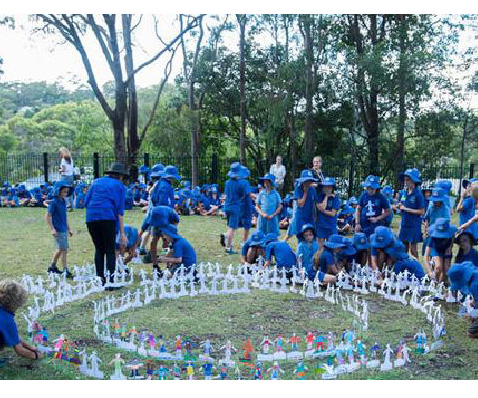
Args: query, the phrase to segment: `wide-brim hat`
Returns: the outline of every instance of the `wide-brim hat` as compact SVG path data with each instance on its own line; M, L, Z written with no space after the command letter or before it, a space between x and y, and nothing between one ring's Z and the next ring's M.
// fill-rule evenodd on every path
M255 233L251 234L250 239L249 246L264 246L265 244L265 238L264 234L260 231L256 231Z
M316 230L313 224L304 224L299 234L297 234L297 238L302 239L304 239L304 234L306 230L311 230L315 240L316 236Z
M156 163L158 164L153 165L151 169L152 172L163 171L164 169L164 165L160 163Z
M386 185L382 187L381 192L384 196L389 197L391 197L393 194L393 190L391 186L390 185Z
M60 192L62 188L69 188L67 196L70 196L72 192L73 188L73 185L66 181L62 180L57 182L56 181L53 191L53 196L59 196Z
M344 239L341 235L335 234L334 234L330 236L326 242L324 242L324 246L331 249L339 248L343 248L347 246L343 239Z
M474 246L478 244L478 242L471 232L464 230L466 231L463 231L458 235L455 237L454 243L457 244L459 244L460 237L464 235L465 235L469 236L472 246Z
M166 235L173 239L179 238L180 236L178 233L178 228L176 225L170 224L167 227L163 228L161 228L162 235Z
M440 188L444 190L447 195L448 195L452 187L452 182L448 180L440 180L436 182L435 181L434 188Z
M352 196L352 197L348 199L347 204L350 206L355 205L353 204L358 205L358 201L356 197L354 196Z
M150 178L158 178L158 179L164 176L163 175L164 170L157 170L159 171L154 171L150 173Z
M448 239L453 238L458 229L457 227L450 223L450 220L442 218L438 218L435 222L430 228L430 236L433 238L443 238Z
M406 251L406 249L404 245L400 240L396 240L391 246L385 248L384 250L386 254L393 258L397 260L400 260L409 258L409 256Z
M114 174L118 175L129 176L129 174L126 169L124 165L121 163L113 163L110 168L110 169L104 172L104 174Z
M367 176L363 184L362 185L364 188L379 189L381 188L380 182L378 177L373 175L368 175L370 176Z
M404 172L400 173L399 177L402 182L406 176L410 178L416 185L420 185L421 183L421 176L419 170L415 168L409 168L411 169L406 169Z
M244 172L239 162L235 162L231 164L230 169L227 175L231 178L240 178L242 177Z
M307 181L311 181L316 182L318 181L314 176L312 171L307 169L301 172L301 177L300 177L294 180L298 183L301 184Z
M143 165L139 167L139 173L141 174L145 174L150 170L148 166L144 165Z
M352 256L356 254L357 252L356 248L354 247L352 239L345 237L344 236L343 241L346 246L345 245L345 249L342 253L347 256Z
M393 243L394 239L393 233L390 228L382 226L375 227L375 232L371 235L370 240L371 247L380 249L384 249L385 247L389 246Z
M354 209L350 206L349 205L345 205L341 211L341 214L346 215L350 215L355 213L355 209Z
M271 185L275 187L276 185L275 180L276 182L276 177L273 175L271 174L267 174L263 177L261 177L260 176L259 181L263 181L267 180L270 181Z
M447 196L444 190L440 188L435 188L432 190L432 194L429 199L429 200L433 202L442 202L446 201Z
M178 170L175 166L169 165L165 167L162 177L164 179L169 179L171 178L179 181L181 180L181 176L179 174Z
M369 244L367 240L367 235L366 237L365 233L355 233L354 237L353 238L353 243L354 247L358 250L365 250L369 248Z
M475 267L472 262L468 261L460 263L456 263L451 266L447 273L451 283L450 290L456 291L459 290L465 295L470 294L469 284L471 280Z

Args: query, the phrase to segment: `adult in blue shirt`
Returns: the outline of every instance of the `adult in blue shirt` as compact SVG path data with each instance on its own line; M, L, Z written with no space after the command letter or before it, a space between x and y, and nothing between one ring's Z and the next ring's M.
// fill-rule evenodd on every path
M418 259L419 258L418 243L423 241L421 230L422 217L425 212L425 201L422 193L419 187L421 184L421 179L420 172L415 168L411 169L408 169L400 175L400 179L404 182L406 188L405 199L400 202L398 206L402 214L399 238L404 244L407 252L410 252L412 256Z
M478 252L472 247L477 245L477 241L474 237L470 232L465 231L460 233L460 235L455 238L455 244L459 244L459 251L455 259L455 263L461 263L467 261L472 262L476 268L478 265Z
M464 180L462 184L463 188L461 196L459 202L457 206L457 211L459 214L459 219L460 225L466 224L469 221L478 213L478 202L471 194L472 184L477 182L478 179L471 179L469 180ZM478 239L478 223L472 223L464 230L471 233L475 239Z
M225 182L225 194L226 196L224 208L227 220L227 234L220 234L220 244L226 248L226 253L231 254L238 254L232 248L233 239L237 228L239 228L241 215L241 205L245 198L249 193L244 190L244 186L241 182L241 178L246 178L247 176L246 170L237 162L231 164L228 174L229 179Z
M368 238L374 233L376 226L384 226L387 218L391 213L391 207L389 202L380 191L380 184L378 176L368 175L363 184L363 186L366 190L360 197L356 208L355 221L355 232L363 232Z
M160 256L158 260L159 262L166 263L170 272L173 273L183 264L187 271L197 264L196 252L190 243L178 233L178 229L176 225L171 224L161 230L163 237L171 247L172 250L165 256Z
M95 262L96 274L101 277L104 283L106 282L104 271L106 256L106 267L109 272L112 281L112 276L115 271L115 243L117 231L120 233L120 246L124 246L128 243L124 230L124 223L123 219L124 211L126 190L122 180L129 175L124 166L120 163L114 163L109 170L105 172L106 176L94 180L88 193L85 200L86 214L86 221L87 227L95 247ZM108 288L114 291L115 288Z
M296 234L301 233L303 225L308 224L316 225L317 220L315 216L315 211L314 209L318 201L318 195L313 183L317 181L311 170L303 170L301 173L301 177L296 179L296 187L294 191L294 197L297 201L297 204L294 223L294 227Z

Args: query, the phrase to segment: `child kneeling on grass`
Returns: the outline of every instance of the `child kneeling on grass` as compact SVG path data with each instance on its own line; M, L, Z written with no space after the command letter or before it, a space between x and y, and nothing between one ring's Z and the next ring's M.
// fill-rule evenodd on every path
M422 279L425 275L422 265L416 260L410 257L407 252L405 246L401 241L396 240L393 245L385 249L385 251L389 256L393 265L393 271L396 275L406 270L412 275L413 275L419 279Z
M42 355L38 350L26 343L20 338L15 320L15 313L20 307L24 305L27 299L27 293L21 284L10 280L0 281L0 351L5 347L13 347L16 353L20 356L31 359L41 359Z
M264 265L265 268L268 268L271 264L272 257L276 258L275 259L276 265L278 269L285 268L287 277L290 281L292 277L292 268L296 263L296 256L291 247L285 242L281 242L277 241L277 236L273 233L268 233L265 238L265 248L266 246L265 259L266 261Z
M46 218L46 222L54 238L56 251L53 256L51 264L47 272L60 273L66 272L67 278L72 278L72 275L67 267L67 252L69 248L68 236L73 236L67 219L67 208L65 199L69 194L71 187L66 181L61 181L57 183L53 192L53 199L49 202ZM57 267L56 263L61 256L63 271L60 271Z
M454 236L458 229L450 223L450 220L443 218L438 218L430 228L430 241L429 246L431 250L431 255L434 267L433 271L428 257L425 257L425 268L428 275L440 282L446 282L446 277L452 258L452 251L454 240Z

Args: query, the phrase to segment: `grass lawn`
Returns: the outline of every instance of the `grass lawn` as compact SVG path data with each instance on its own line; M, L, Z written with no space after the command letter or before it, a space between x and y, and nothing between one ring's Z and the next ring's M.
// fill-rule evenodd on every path
M325 334L330 331L338 335L346 328L352 327L353 315L321 299L308 300L299 295L287 294L282 295L255 290L249 295L184 297L177 300L157 300L149 305L119 314L115 317L138 330L147 329L172 339L178 334L189 336L194 342L210 338L216 351L212 355L222 359L223 353L218 351L228 338L238 350L244 345L246 338L250 338L256 350L260 350L259 344L266 332L274 339L281 332L285 338L296 332L303 339L308 330ZM446 345L438 351L422 356L412 353L412 363L404 368L383 372L363 369L353 373L339 376L340 379L475 379L478 375L478 342L466 337L468 321L457 317L457 305L442 303L445 310L447 335L443 337ZM0 209L0 240L3 244L0 259L0 279L7 277L21 279L22 274L45 275L55 245L44 222L44 210L33 208ZM394 347L400 339L411 340L414 334L421 328L430 336L431 328L424 315L410 307L384 300L380 295L366 295L366 300L370 303L369 330L360 336L368 347L376 341L383 347L388 342ZM101 368L108 379L114 368L107 364L118 350L95 339L93 332L93 300L97 300L103 292L59 308L54 314L44 313L38 321L49 329L50 342L63 332L70 340L83 340L89 354L96 349L102 361ZM180 231L195 247L200 261L218 262L225 266L238 263L239 255L227 256L218 243L218 234L225 230L225 220L193 216L181 218ZM81 379L85 378L69 363L53 364L47 359L37 363L17 357L12 349L6 349L0 355L9 359L7 365L0 368L0 379ZM70 242L69 264L74 265L92 261L93 247L84 223L84 211L69 213L70 223L74 235ZM138 209L126 213L126 222L138 227L144 217ZM280 367L287 372L281 378L293 379L294 362L284 362ZM16 317L20 332L26 338L26 326L20 310ZM315 361L306 361L309 371L306 378L312 379L321 377L314 373ZM135 357L132 353L121 352L125 360ZM248 377L248 368L241 367L242 375ZM136 269L144 268L150 271L150 266L136 265ZM236 248L239 247L240 236L236 236ZM414 341L409 341L408 347L415 348ZM134 289L140 284L137 277ZM266 369L273 364L265 363ZM114 293L119 295L124 289ZM30 297L28 305L34 300ZM232 369L229 376L234 376ZM397 217L394 221L396 229Z

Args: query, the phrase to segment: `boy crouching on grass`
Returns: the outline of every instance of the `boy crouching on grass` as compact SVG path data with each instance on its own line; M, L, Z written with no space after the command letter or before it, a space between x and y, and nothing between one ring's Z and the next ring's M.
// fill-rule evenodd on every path
M66 272L67 278L72 278L72 275L67 267L67 259L66 259L68 248L69 250L68 235L72 236L69 224L67 220L67 208L65 199L68 195L72 187L66 181L61 181L57 183L53 192L53 199L49 202L46 218L46 222L54 238L56 251L53 256L51 265L46 272L61 273ZM63 265L63 271L60 271L57 267L57 262L60 257Z
M20 338L15 321L15 313L20 307L24 305L27 299L27 293L21 284L10 280L0 281L0 351L5 347L13 347L15 351L18 355L22 357L39 360L43 355L33 347L26 343Z

